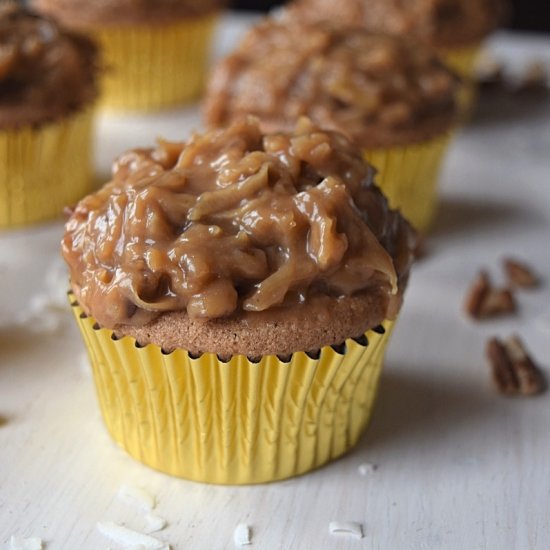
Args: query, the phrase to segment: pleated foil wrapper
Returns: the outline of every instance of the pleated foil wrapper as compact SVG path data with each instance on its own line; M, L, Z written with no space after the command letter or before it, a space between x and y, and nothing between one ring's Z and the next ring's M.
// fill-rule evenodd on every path
M92 135L93 109L90 107L83 111L35 128L30 126L12 130L0 130L0 228L6 228L25 225L52 219L62 215L64 207L73 205L84 196L93 190L92 163Z
M391 207L400 211L418 231L427 233L434 219L439 201L439 178L443 160L451 139L451 134L445 134L429 141L399 147L363 150L364 158L379 170L375 180L388 199Z
M215 25L219 16L215 14L206 16L186 19L169 24L132 26L108 27L91 31L92 36L101 44L106 69L102 84L102 92L101 106L107 110L148 112L188 103L198 98L203 89Z
M105 423L114 440L134 458L162 472L195 481L222 484L251 484L279 480L306 473L344 454L356 444L368 423L374 403L385 350L394 322L387 321L357 339L350 339L341 345L321 348L316 354L299 352L286 359L271 355L253 361L239 354L224 362L211 352L195 357L181 348L166 354L156 345L141 346L131 337L117 339L111 330L100 328L93 318L87 317L71 295L73 311L89 354L99 401Z
M477 87L475 71L476 63L482 48L480 43L475 45L458 48L452 48L439 50L439 54L444 62L460 76L463 80L462 86L459 92L458 99L462 123L466 122L470 117L474 109L477 98Z

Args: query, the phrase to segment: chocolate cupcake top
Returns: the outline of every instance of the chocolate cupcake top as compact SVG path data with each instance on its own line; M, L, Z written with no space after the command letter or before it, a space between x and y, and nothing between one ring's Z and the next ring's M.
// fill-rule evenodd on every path
M431 51L407 39L329 24L290 24L285 21L267 19L248 32L235 51L219 63L212 74L205 100L204 110L206 122L212 126L225 125L250 113L259 118L265 130L291 129L298 116L306 115L321 127L338 130L365 148L391 146L425 140L447 131L453 123L456 112L455 97L458 85L457 77L447 69Z
M194 17L207 14L220 9L226 4L226 0L203 0L199 2L195 0L32 0L33 5L42 12L52 15L64 23L73 27L92 27L98 25L121 25L158 24L169 23L179 18Z
M28 10L11 3L0 6L0 128L7 129L38 125L52 121L78 110L96 98L97 50L89 39L64 30L52 21L39 16Z
M507 5L505 0L325 0L297 0L290 8L288 13L291 18L308 21L330 21L352 26L359 26L373 31L404 35L412 35L426 44L437 47L449 47L474 45L484 38L487 34L496 28L503 18Z
M398 212L392 211L372 179L374 170L363 161L361 154L343 135L320 130L303 118L293 132L262 135L255 120L242 120L226 129L195 135L186 143L159 142L155 149L138 149L122 155L114 165L113 180L78 204L67 223L61 250L69 266L73 290L83 309L105 327L141 326L168 312L180 312L190 319L217 320L254 313L296 309L320 297L333 299L365 293L377 298L377 323L390 316L392 296L398 298L405 284L411 263L414 233Z

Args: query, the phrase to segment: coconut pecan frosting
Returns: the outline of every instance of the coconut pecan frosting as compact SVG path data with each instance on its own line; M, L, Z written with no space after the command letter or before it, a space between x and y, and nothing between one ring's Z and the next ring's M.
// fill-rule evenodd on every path
M483 39L504 20L508 12L508 0L348 0L344 1L324 0L298 0L291 4L288 13L291 19L297 19L301 21L324 21L337 22L350 26L359 26L373 31L412 36L426 44L437 47L455 47L475 45Z
M365 149L421 142L448 131L457 115L456 96L459 85L458 78L444 66L433 51L407 38L373 33L361 28L352 28L323 23L311 24L272 19L266 19L248 32L235 50L218 64L211 77L204 105L205 120L212 126L225 125L250 113L259 118L265 130L291 130L298 116L307 116L322 127L340 131Z
M15 4L9 3L0 6L0 128L16 128L27 125L35 125L54 120L81 108L94 100L97 95L96 81L97 65L97 54L95 45L87 38L61 29L56 23Z
M386 297L400 293L411 265L414 233L399 213L389 209L387 202L373 182L373 169L365 163L359 151L341 134L320 130L303 118L293 132L262 135L256 120L241 120L228 128L195 135L185 143L159 142L156 148L135 150L125 153L115 162L112 181L77 205L67 223L61 249L70 269L72 286L83 308L105 327L145 324L164 312L183 311L193 318L212 319L299 305L318 295L340 297L371 290Z

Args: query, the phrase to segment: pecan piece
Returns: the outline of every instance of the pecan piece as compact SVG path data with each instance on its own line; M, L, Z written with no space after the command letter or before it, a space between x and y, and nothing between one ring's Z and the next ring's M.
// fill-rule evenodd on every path
M492 337L487 343L486 354L491 366L493 380L499 393L507 395L524 395L528 396L542 393L546 388L546 382L544 374L531 358L523 344L516 334L503 341Z
M512 258L507 258L503 260L503 267L510 285L514 287L529 288L535 288L539 286L540 282L531 267L522 262Z
M503 63L493 58L483 56L477 64L476 73L476 80L481 91L503 91L505 87L506 83L505 68Z
M520 81L514 90L517 94L540 93L548 93L548 74L545 65L539 61L532 61L527 67Z
M517 309L516 301L512 292L509 288L495 289L491 288L480 310L480 318L484 319L501 315L515 313Z
M465 307L466 312L473 318L479 318L482 307L490 290L490 282L489 277L486 271L480 271L470 288L466 296Z
M498 289L493 287L487 271L480 271L470 288L466 296L465 307L466 312L474 319L485 319L504 314L513 313L517 310L516 302L512 290L505 288Z

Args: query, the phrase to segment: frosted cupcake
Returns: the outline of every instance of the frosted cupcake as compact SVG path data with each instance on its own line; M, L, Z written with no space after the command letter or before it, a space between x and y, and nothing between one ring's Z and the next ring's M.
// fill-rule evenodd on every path
M336 22L350 26L360 26L372 31L412 37L437 51L444 61L463 78L466 85L461 89L460 104L463 111L469 110L475 97L474 74L475 63L483 41L503 20L508 4L507 0L410 0L406 2L399 0L340 0L336 3L332 0L298 0L291 4L290 17L303 21L325 21Z
M202 90L214 27L224 0L205 0L198 2L191 0L33 0L33 5L42 11L57 18L68 26L91 33L102 46L106 64L109 69L105 74L102 101L105 108L126 111L149 111L186 103L197 98Z
M92 107L97 95L97 58L95 45L88 39L64 30L53 22L12 3L0 5L0 229L60 217L65 205L74 203L92 190L91 161Z
M67 224L62 250L70 269L74 312L89 352L105 422L114 439L134 457L159 470L193 480L228 484L255 483L281 479L307 472L346 452L355 444L367 424L374 401L385 346L399 310L412 259L415 236L401 215L389 209L386 200L372 181L373 171L343 135L319 130L303 119L294 132L264 135L252 119L178 143L160 142L156 148L127 152L116 162L111 183L79 203Z
M338 130L346 135L362 148L366 159L379 170L377 181L393 208L399 208L417 229L425 231L432 221L438 200L437 186L439 171L458 113L456 101L459 86L456 76L443 65L432 51L406 39L388 35L373 34L363 29L329 25L324 23L312 24L267 19L248 32L236 49L215 68L208 87L204 107L205 120L210 127L222 126L251 114L259 118L265 130L291 129L299 116L306 115L321 127Z

